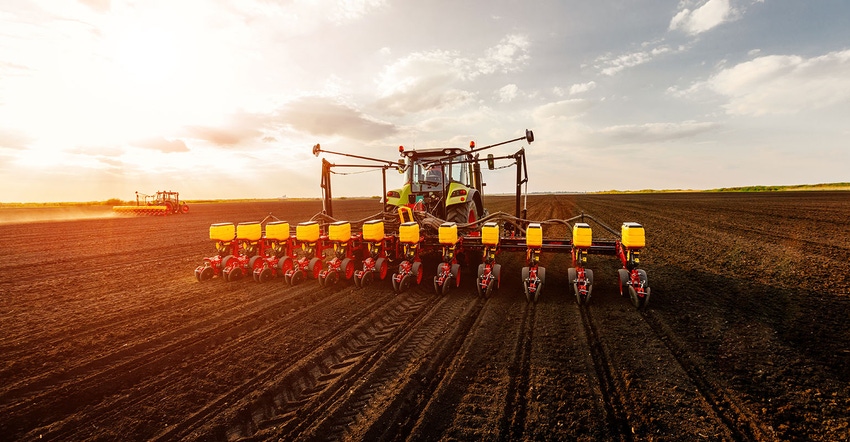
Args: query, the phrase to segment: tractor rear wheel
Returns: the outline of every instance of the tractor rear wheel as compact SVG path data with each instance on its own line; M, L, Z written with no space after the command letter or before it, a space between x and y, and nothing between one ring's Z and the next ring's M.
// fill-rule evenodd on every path
M446 211L446 220L450 222L454 222L460 225L464 225L475 222L477 219L476 207L473 201L469 200L464 204L457 204L448 207Z

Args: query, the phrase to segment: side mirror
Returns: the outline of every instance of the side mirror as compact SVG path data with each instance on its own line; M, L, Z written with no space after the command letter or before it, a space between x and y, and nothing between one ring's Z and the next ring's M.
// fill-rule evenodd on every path
M534 140L534 136L533 131L526 129L526 139L529 144L531 144Z
M313 146L312 151L313 155L317 157L321 151L320 144L317 144Z
M403 174L405 171L405 167L406 167L405 163L403 159L399 159L398 162L397 167L396 167L399 173L399 174Z
M488 154L487 161L487 165L489 170L494 170L495 168L495 164L494 155L492 154Z

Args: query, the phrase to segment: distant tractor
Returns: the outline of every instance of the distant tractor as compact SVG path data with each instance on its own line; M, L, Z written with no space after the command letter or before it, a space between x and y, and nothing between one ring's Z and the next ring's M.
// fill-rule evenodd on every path
M158 191L152 195L144 194L136 191L136 205L118 206L113 207L114 211L120 213L126 213L138 215L157 215L186 214L189 210L188 205L184 202L180 201L178 192L170 191Z

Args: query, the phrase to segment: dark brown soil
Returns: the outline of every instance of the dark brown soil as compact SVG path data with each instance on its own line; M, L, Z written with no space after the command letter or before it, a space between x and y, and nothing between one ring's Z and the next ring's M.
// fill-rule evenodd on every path
M599 195L530 196L529 219L565 219L584 212L615 228L623 221L641 222L647 230L647 246L641 258L653 290L649 308L639 311L618 293L616 259L592 255L587 264L596 274L591 305L579 308L566 286L567 255L543 255L548 281L538 304L526 303L519 280L524 256L503 252L503 286L491 299L478 297L470 274L446 296L435 296L431 282L436 266L427 265L424 283L396 296L388 280L361 290L347 283L323 289L314 281L290 288L281 278L261 285L251 280L196 282L192 270L215 251L208 237L210 223L258 221L270 213L292 222L305 221L322 208L318 201L192 205L189 215L161 217L121 217L18 223L4 217L0 290L0 440L588 440L848 440L850 432L850 194L841 192L806 193ZM338 219L360 220L379 211L375 201L341 200L333 206ZM512 212L513 197L488 198L490 211ZM545 227L545 237L567 237L565 227ZM611 236L595 225L594 236Z

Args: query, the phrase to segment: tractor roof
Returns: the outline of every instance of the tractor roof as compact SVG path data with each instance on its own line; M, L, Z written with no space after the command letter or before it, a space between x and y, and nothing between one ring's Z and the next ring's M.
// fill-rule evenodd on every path
M447 156L460 154L468 151L468 149L460 148L425 148L427 149L406 150L400 153L402 156L411 157L426 157L430 158Z

